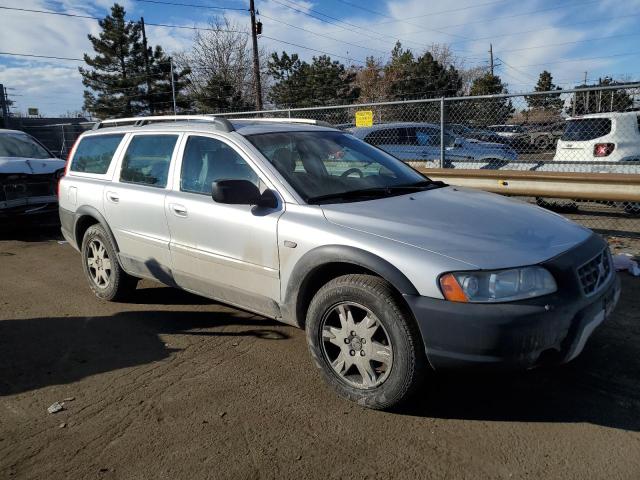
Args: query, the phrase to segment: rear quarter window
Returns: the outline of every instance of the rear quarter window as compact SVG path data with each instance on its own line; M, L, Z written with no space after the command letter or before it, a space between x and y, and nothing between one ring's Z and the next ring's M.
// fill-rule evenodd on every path
M560 140L569 141L583 141L592 140L607 135L611 132L612 123L610 118L589 118L587 119L582 119L568 120L563 134Z
M104 174L107 172L116 150L125 134L110 134L108 135L102 135L88 136L81 139L77 147L70 166L70 171L83 173Z

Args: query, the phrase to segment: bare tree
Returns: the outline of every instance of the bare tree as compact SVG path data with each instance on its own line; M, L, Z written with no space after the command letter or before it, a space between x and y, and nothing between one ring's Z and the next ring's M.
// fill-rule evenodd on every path
M428 50L436 60L445 67L453 66L458 72L462 82L461 94L468 95L474 81L487 73L487 66L469 66L464 57L458 56L448 44L432 43Z
M191 70L189 92L198 111L212 113L216 111L251 108L254 104L252 62L248 31L224 16L216 17L209 20L208 30L197 30L192 49L177 56L176 61L181 67L187 67Z

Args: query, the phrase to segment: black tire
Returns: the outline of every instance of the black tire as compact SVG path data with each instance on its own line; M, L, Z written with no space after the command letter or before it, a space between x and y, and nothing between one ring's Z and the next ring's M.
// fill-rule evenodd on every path
M408 399L419 387L422 382L428 365L422 340L416 324L411 315L398 300L393 288L384 280L375 276L359 274L349 274L331 280L318 291L312 300L308 310L306 321L306 333L311 356L327 382L342 397L366 407L374 409L388 409ZM345 376L350 369L359 370L354 363L341 374L332 368L327 346L331 340L323 339L323 329L327 328L326 323L336 308L340 308L345 302L355 307L364 307L373 315L382 328L376 327L376 335L380 332L388 337L392 360L388 369L385 373L376 372L382 383L368 386L363 385L359 386L353 385ZM349 362L365 361L364 356L360 361L357 354ZM376 363L372 356L367 362L370 367ZM378 343L374 340L369 342L371 350ZM351 344L347 344L343 349L352 349ZM358 323L356 328L365 323L365 319ZM362 383L366 379L362 374ZM346 344L348 339L342 338Z
M81 252L83 269L91 289L98 298L109 301L117 301L122 300L128 297L135 291L138 279L126 273L121 267L118 261L116 253L109 236L100 224L95 224L88 228L83 237ZM97 260L94 254L96 245L102 245L105 251L104 255L109 262L110 269L105 270L100 266L100 270L105 272L105 277L97 274L96 267L90 267L89 262L90 258ZM102 266L105 259L101 259ZM101 280L106 277L106 281Z
M534 141L534 146L539 150L545 151L549 149L551 145L551 139L545 136L538 136Z

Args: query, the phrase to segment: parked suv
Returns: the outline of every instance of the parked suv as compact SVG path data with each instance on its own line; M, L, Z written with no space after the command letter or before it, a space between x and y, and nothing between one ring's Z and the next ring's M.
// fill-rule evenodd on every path
M610 314L619 297L619 285L605 241L587 229L537 207L489 193L450 186L428 179L402 162L347 133L309 121L239 120L194 116L107 121L81 136L72 151L65 176L60 183L60 214L64 238L81 253L83 269L90 287L99 298L118 301L133 293L139 278L148 278L305 329L311 355L326 381L342 396L372 408L387 408L407 398L423 380L425 370L475 366L483 367L530 368L545 362L566 362L578 356L594 329Z
M399 123L380 124L369 127L352 128L350 131L354 136L380 148L403 161L424 161L436 164L440 158L440 126L436 124L413 122L397 122ZM445 148L445 168L486 168L497 169L518 158L516 151L506 145L482 142L453 135L445 130L444 140Z
M557 144L554 160L561 161L597 162L601 164L616 162L629 162L629 166L636 167L640 164L640 132L639 128L640 118L638 112L611 112L607 113L591 114L567 119L564 132ZM607 171L616 171L625 172L623 164L620 168L607 169Z

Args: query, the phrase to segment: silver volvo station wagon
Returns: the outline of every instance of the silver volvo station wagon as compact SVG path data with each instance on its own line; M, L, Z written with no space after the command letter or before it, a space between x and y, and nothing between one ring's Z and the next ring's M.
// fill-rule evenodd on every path
M148 278L305 329L310 352L323 377L341 396L371 408L389 408L408 398L423 381L428 370L477 367L525 369L548 363L565 363L579 355L593 331L615 309L620 288L607 244L600 236L558 215L506 197L432 181L389 154L346 133L312 120L266 119L229 120L211 116L165 116L102 121L76 141L58 188L63 236L81 253L83 269L93 293L105 300L122 300L133 293L140 278Z

